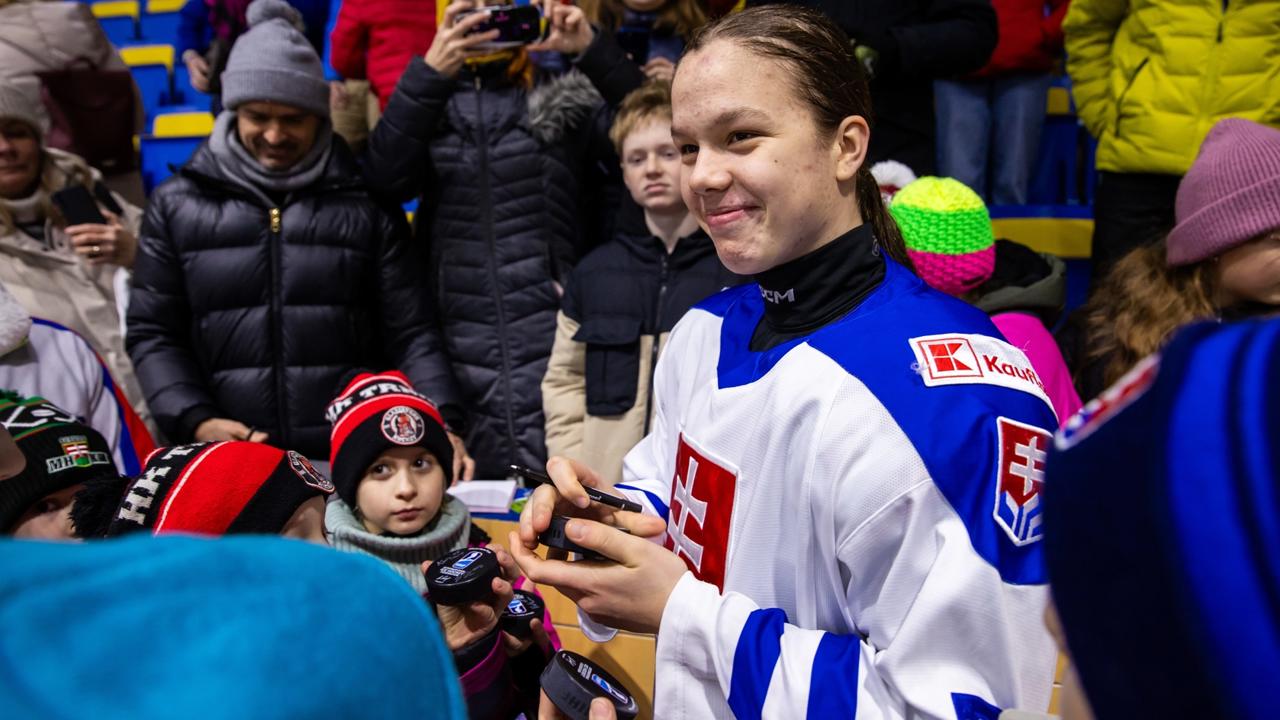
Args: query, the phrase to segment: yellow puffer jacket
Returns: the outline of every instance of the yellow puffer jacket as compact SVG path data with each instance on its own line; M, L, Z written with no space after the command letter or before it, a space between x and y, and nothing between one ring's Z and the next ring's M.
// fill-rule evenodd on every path
M1063 25L1070 74L1078 113L1090 132L1099 139L1097 166L1104 171L1182 174L1189 168L1205 135L1216 121L1225 117L1242 117L1280 127L1280 0L1073 0Z

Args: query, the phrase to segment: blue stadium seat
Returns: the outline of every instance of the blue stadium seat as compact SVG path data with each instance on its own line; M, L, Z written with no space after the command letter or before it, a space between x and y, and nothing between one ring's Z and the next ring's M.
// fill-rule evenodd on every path
M204 137L181 138L160 138L149 136L143 136L140 141L141 159L141 170L145 193L150 194L156 186L169 177L173 171L171 167L175 168L184 164L205 139Z
M108 38L114 45L125 45L137 42L139 38L139 3L135 0L113 0L108 2L98 2L91 5L91 9Z
M165 12L167 13L143 14L140 19L140 25L142 40L149 43L176 43L178 35L179 14L175 12Z
M146 0L140 20L140 29L143 40L150 43L163 43L176 45L178 37L179 15L185 0Z
M172 91L171 74L174 63L174 49L172 45L153 44L121 47L120 54L126 65L128 65L139 88L148 120L154 118L161 110L163 104L172 104Z
M172 168L184 164L212 130L214 119L208 112L189 111L161 114L152 122L152 132L140 138L141 168L144 190L148 193L172 174Z
M212 110L212 96L198 91L191 86L189 72L184 64L180 62L174 66L173 86L174 94L169 104L189 106L207 112Z

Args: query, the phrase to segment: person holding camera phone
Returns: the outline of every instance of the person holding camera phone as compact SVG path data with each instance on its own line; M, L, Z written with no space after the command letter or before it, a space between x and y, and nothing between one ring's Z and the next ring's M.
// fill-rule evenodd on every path
M539 465L546 459L540 385L552 348L563 283L582 248L602 237L599 225L612 216L621 189L608 196L596 168L618 167L608 135L610 108L643 81L643 76L615 47L624 74L612 75L615 64L587 65L534 88L530 49L559 49L567 33L554 25L545 43L528 43L537 33L503 40L499 20L473 0L456 0L448 5L429 51L410 62L369 140L364 169L372 186L400 202L421 198L415 221L419 242L430 251L432 262L428 276L447 351L468 412L465 434L480 477L505 477L507 464Z
M140 418L150 426L151 417L126 350L121 319L129 269L134 263L142 211L103 186L102 175L74 154L46 147L49 120L37 95L9 82L0 82L0 281L27 312L81 334L103 359Z
M595 621L638 632L657 632L656 717L993 717L1003 708L1045 709L1049 701L1057 652L1040 619L1047 597L1039 497L1055 413L1023 353L1005 342L982 311L930 288L917 277L867 164L871 99L862 68L840 27L812 9L764 6L728 16L695 34L678 66L673 87L672 136L682 155L681 192L729 269L757 280L696 305L676 326L657 368L653 430L625 459L624 483L614 486L574 459L554 458L546 465L555 485L536 488L510 538L514 557L531 581L556 587ZM615 562L569 561L533 553L555 514L572 516L564 530L569 540ZM620 492L645 508L637 514L591 502L583 487Z

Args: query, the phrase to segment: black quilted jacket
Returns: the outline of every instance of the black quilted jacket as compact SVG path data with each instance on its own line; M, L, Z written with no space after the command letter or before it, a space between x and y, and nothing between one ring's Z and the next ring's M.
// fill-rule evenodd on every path
M427 266L399 207L371 199L350 150L335 136L335 148L322 179L310 188L291 194L276 208L222 174L207 146L199 149L187 165L153 192L144 221L128 314L127 347L151 409L170 442L190 441L197 424L211 417L229 417L269 433L269 443L327 460L329 428L323 413L344 374L355 368L401 368L421 391L443 404L456 400L451 378L421 279Z
M559 299L556 284L564 282L581 242L578 199L585 165L603 138L609 114L601 97L578 72L528 93L499 76L484 76L465 69L458 79L446 79L417 58L410 63L369 142L366 170L370 183L399 200L422 197L415 222L421 243L430 248L432 286L447 350L467 416L466 445L477 462L477 477L502 477L511 462L536 466L546 460L540 386L554 338Z

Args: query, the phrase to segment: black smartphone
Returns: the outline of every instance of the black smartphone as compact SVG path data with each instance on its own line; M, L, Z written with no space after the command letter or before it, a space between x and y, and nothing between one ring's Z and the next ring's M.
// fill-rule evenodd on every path
M643 512L643 507L631 500L606 493L594 488L584 486L584 490L592 501L607 505L621 510L638 513ZM512 464L510 468L513 472L529 480L543 484L555 485L546 473L523 466Z
M499 36L495 40L476 46L480 49L500 49L517 47L538 41L542 36L542 18L537 6L498 6L481 8L459 14L457 20L478 13L488 14L488 19L468 34L484 33L495 29L499 31Z
M124 210L111 194L111 192L101 183L95 183L92 189L93 195L99 205L115 215L122 217L124 216Z
M60 190L52 194L51 199L63 216L68 226L84 224L106 224L107 220L100 211L94 197L84 185L75 185Z
M616 42L630 57L636 64L642 66L648 61L650 52L650 32L649 28L623 25L615 34Z

